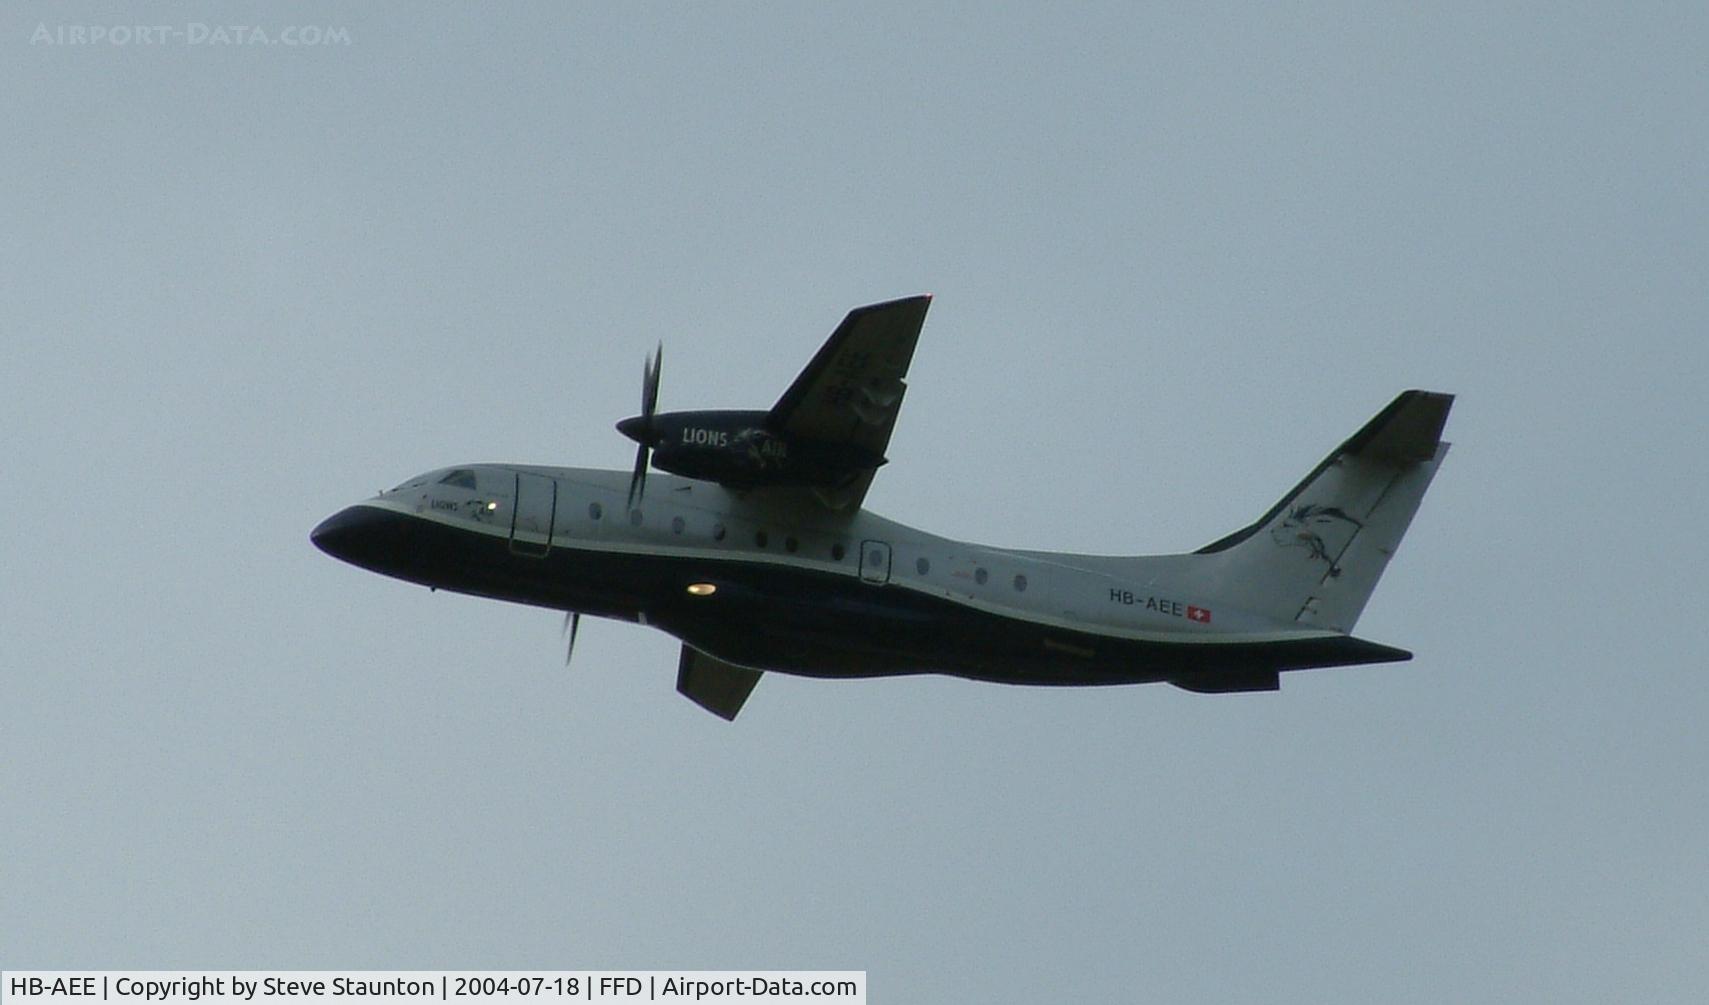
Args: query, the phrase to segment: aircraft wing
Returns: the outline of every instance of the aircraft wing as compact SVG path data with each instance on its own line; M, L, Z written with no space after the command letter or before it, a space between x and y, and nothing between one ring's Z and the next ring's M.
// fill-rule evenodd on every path
M793 439L808 440L831 446L847 446L854 453L882 461L905 393L905 378L930 301L929 294L860 307L851 311L816 355L769 412L767 424ZM830 488L821 493L822 500L835 508L858 506L873 476L870 468L847 485Z
M684 644L680 650L677 690L703 708L729 721L733 721L761 677L762 672L725 662Z

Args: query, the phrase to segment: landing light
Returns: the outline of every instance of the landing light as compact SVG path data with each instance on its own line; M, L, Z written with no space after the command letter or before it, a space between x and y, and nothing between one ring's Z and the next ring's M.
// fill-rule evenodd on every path
M690 595L703 597L713 595L716 591L717 587L711 583L700 582L691 584L686 588Z
M489 511L494 511L498 508L498 504L496 501L492 501L487 503L485 508Z

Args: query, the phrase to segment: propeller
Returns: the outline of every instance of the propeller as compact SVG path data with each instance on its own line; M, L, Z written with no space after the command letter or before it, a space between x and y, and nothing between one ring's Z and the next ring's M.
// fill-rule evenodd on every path
M662 341L643 367L642 414L617 422L617 430L639 444L628 494L628 505L631 509L644 494L647 471L650 463L650 452L657 439L657 434L653 421L656 410L662 364Z
M565 661L566 668L570 665L579 625L580 613L576 611L566 612L562 634L568 638Z

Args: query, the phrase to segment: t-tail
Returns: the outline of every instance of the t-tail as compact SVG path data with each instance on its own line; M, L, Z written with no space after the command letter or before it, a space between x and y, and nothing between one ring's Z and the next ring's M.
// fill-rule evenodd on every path
M1307 627L1350 633L1395 552L1450 445L1440 439L1454 397L1449 394L1411 390L1400 395L1317 466L1292 491L1253 524L1197 550L1193 576L1214 595L1227 597L1250 612Z

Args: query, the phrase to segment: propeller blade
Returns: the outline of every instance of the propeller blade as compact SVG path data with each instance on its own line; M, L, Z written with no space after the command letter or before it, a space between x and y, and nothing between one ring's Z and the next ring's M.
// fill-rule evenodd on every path
M650 359L645 363L642 402L642 415L650 421L656 410L662 366L662 340Z
M642 397L642 411L638 419L625 420L619 424L619 429L640 443L629 488L627 507L632 509L644 495L647 470L650 463L650 447L654 437L653 418L656 412L662 368L662 340L651 356L644 362Z
M570 665L579 625L580 612L568 612L565 617L564 626L561 634L567 636L568 642L566 650L565 663L566 668Z
M644 493L647 472L650 460L650 449L644 442L638 449L635 463L629 488L627 508L632 509Z

